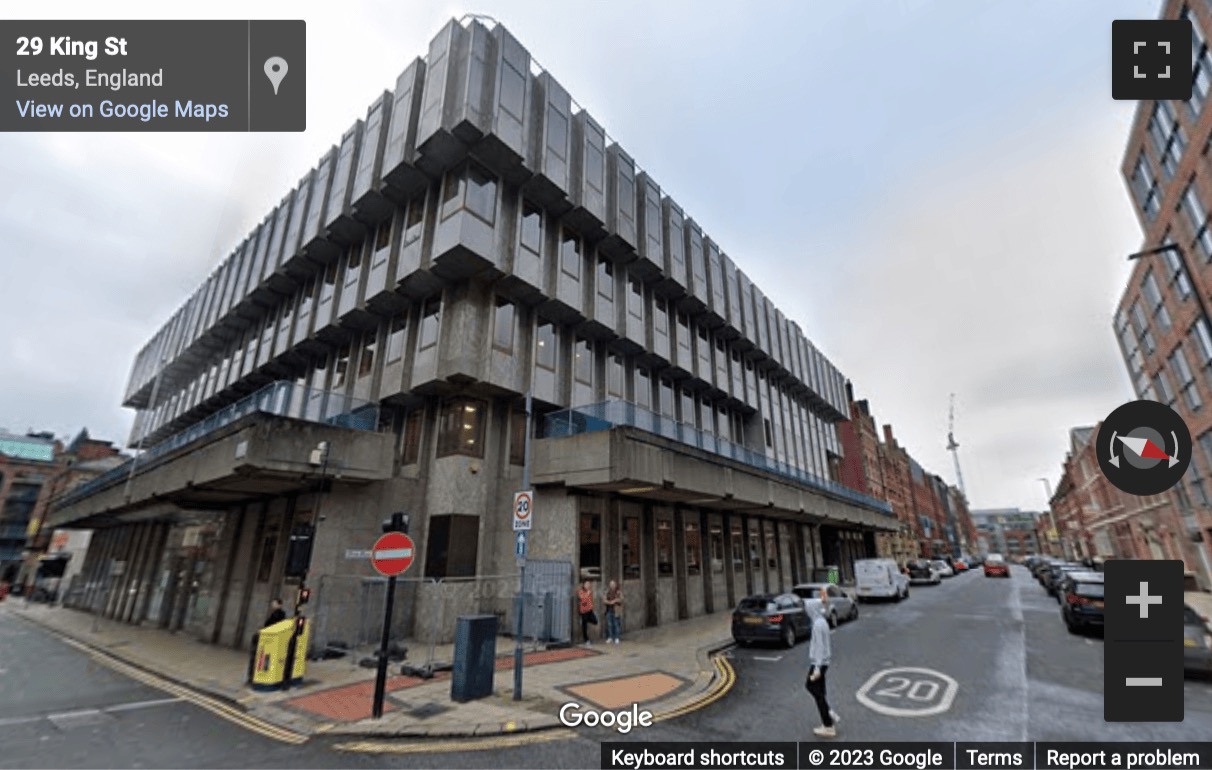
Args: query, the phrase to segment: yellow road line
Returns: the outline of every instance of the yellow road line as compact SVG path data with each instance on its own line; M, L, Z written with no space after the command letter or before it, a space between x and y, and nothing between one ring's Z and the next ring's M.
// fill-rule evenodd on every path
M555 729L538 732L523 733L517 735L446 741L409 743L380 741L364 741L336 744L335 749L348 752L406 754L487 750L509 748L572 738L577 734L571 729Z
M248 714L217 699L207 696L131 665L108 653L103 652L63 635L56 634L66 643L84 652L96 661L137 681L181 698L239 726L269 738L282 742L297 745L303 744L309 740L309 736L294 732Z
M654 716L653 721L658 722L665 721L688 714L706 707L719 700L731 690L736 680L735 672L731 665L724 656L715 656L714 661L721 678L719 686L699 699L662 714Z

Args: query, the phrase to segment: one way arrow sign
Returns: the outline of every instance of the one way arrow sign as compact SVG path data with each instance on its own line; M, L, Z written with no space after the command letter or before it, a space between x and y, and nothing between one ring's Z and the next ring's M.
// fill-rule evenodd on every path
M527 555L528 531L517 531L515 539L515 554L518 559L525 559Z

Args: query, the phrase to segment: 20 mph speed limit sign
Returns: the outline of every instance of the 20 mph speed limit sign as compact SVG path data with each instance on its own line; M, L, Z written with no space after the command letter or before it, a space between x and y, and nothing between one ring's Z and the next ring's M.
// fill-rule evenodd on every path
M530 530L533 519L533 491L523 491L515 493L514 497L513 514L513 530L517 531Z

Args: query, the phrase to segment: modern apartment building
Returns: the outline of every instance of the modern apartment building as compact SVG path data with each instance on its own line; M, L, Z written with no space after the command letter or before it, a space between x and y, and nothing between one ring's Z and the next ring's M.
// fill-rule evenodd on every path
M124 404L138 410L130 442L147 450L137 462L63 497L49 524L96 527L83 577L94 586L79 604L116 618L185 629L213 642L242 646L271 599L302 576L289 543L315 537L307 582L317 589L316 613L336 605L338 586L373 577L369 564L349 553L370 548L390 512L409 511L418 558L404 587L405 633L448 638L460 613L512 613L510 598L463 586L500 577L514 591L517 570L511 508L526 458L526 393L535 404L530 474L536 494L528 551L528 591L566 596L577 579L620 579L632 600L626 620L633 628L728 609L749 592L777 590L874 551L874 533L897 528L887 503L838 484L841 451L836 425L850 414L844 377L691 216L499 25L452 21L373 104L136 355Z
M971 514L978 536L978 540L984 543L984 551L991 553L999 553L1006 557L1022 558L1028 555L1041 553L1040 547L1036 532L1037 520L1040 514L1015 508L972 510Z
M1188 18L1192 24L1193 91L1190 101L1140 101L1131 129L1122 167L1143 232L1141 251L1168 248L1137 260L1115 315L1114 326L1137 397L1168 403L1183 416L1197 445L1187 474L1172 496L1181 516L1181 536L1190 568L1209 576L1212 553L1212 411L1206 405L1212 397L1212 322L1207 311L1212 283L1212 235L1208 214L1212 199L1212 161L1208 157L1212 125L1212 109L1206 106L1212 81L1212 54L1207 43L1212 35L1212 7L1207 2L1166 1L1162 10L1162 18Z

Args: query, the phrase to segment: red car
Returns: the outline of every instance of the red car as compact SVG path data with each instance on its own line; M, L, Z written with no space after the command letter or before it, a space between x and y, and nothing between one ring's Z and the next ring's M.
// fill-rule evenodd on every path
M999 557L996 558L991 555L985 559L984 566L984 575L987 577L1010 577L1008 565Z

